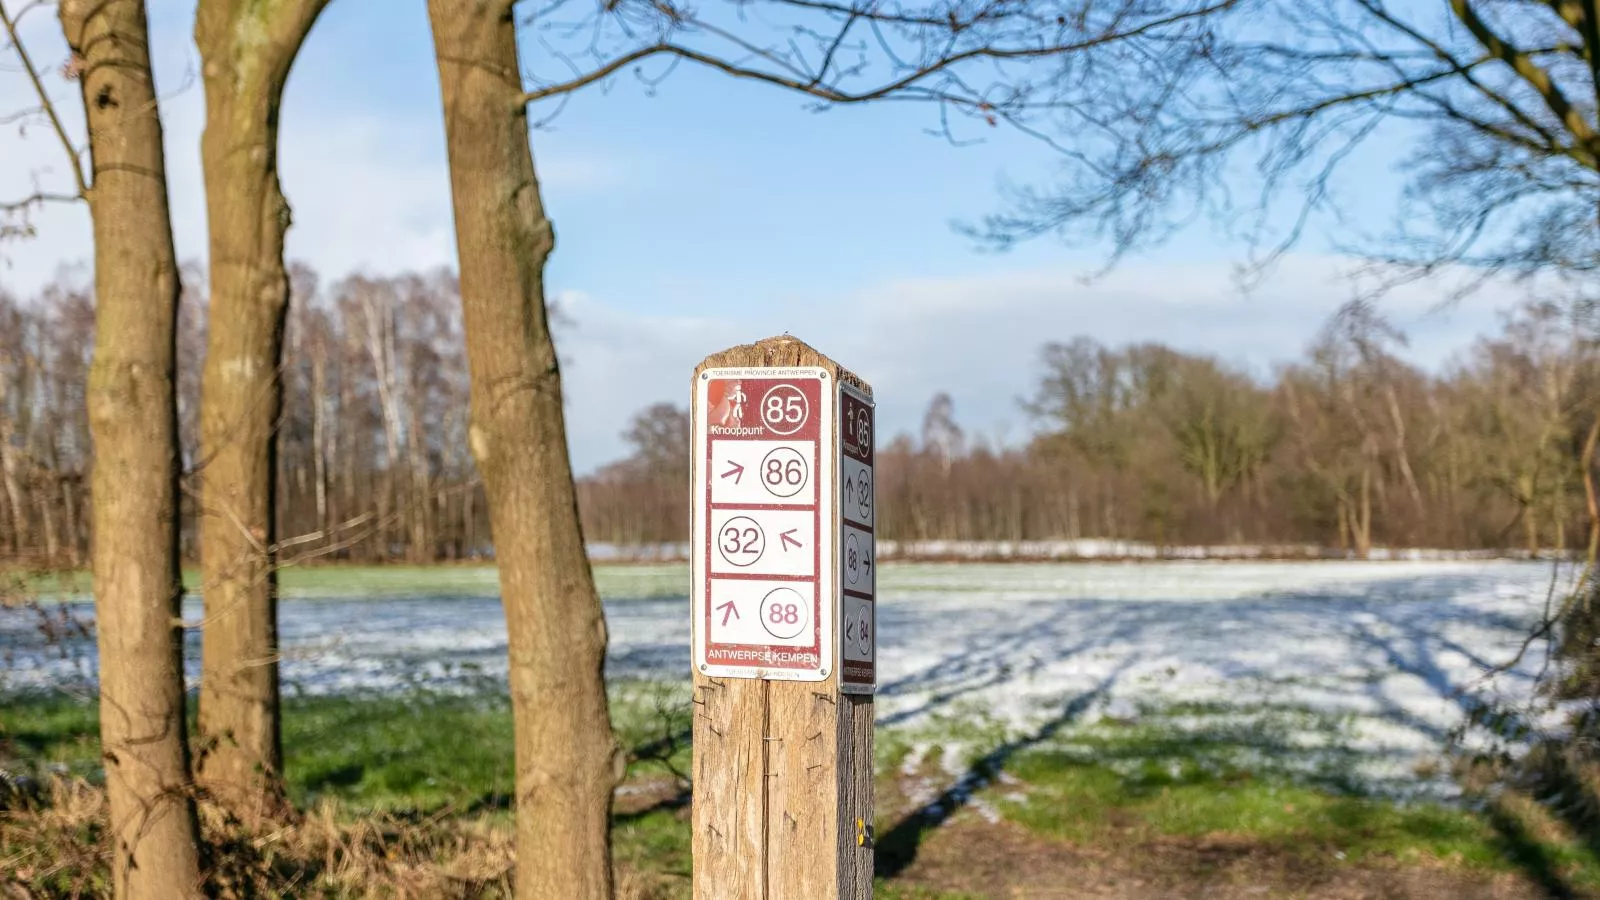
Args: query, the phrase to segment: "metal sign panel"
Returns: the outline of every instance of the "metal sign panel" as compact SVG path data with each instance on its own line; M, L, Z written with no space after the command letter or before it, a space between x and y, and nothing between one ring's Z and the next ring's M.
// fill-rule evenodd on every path
M875 407L871 398L848 384L839 384L839 509L841 641L840 690L850 693L873 693L876 685L876 592L874 446Z
M833 423L836 393L826 370L814 367L791 368L716 368L704 370L695 382L694 433L692 607L694 664L700 672L713 676L815 681L827 678L835 655L834 500L837 473Z

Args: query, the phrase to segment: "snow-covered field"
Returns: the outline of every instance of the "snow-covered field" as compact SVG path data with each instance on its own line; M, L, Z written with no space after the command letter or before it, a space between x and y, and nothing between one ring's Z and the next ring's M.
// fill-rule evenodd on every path
M1568 587L1549 562L1501 562L970 564L890 564L881 570L879 740L909 745L914 763L937 745L953 770L978 755L1029 747L1088 750L1087 736L1148 726L1215 739L1219 727L1258 739L1232 741L1266 765L1355 780L1360 787L1395 794L1449 791L1446 779L1418 776L1418 764L1438 754L1455 726L1484 698L1524 698L1543 656L1533 653L1510 673L1486 680L1485 670L1509 660L1542 613L1548 596ZM395 587L350 593L327 589L289 594L280 607L286 691L322 693L426 687L469 691L504 682L505 631L491 576L453 595L418 594ZM614 681L688 681L689 637L685 566L600 569L612 640L609 672ZM92 644L75 637L48 647L27 612L0 612L0 687L10 690L84 684L93 674ZM89 607L75 603L72 613L87 618Z

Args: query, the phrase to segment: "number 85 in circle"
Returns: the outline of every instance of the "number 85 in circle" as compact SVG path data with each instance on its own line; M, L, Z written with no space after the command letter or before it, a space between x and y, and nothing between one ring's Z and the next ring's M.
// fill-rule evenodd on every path
M804 393L796 386L789 384L779 384L768 390L761 401L760 414L763 425L774 434L789 435L799 430L805 423L809 415L809 402Z

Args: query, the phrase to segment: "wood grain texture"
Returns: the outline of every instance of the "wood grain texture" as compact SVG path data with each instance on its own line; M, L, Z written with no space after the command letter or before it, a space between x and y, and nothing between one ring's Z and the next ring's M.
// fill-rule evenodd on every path
M700 900L813 900L820 898L867 898L872 896L873 849L858 844L856 821L872 822L873 697L844 695L839 689L837 660L832 660L827 681L799 682L714 678L695 673L693 848L695 897ZM780 336L726 350L704 359L693 375L712 367L823 367L834 378L871 391L860 379L796 337ZM837 540L833 554L821 562L837 571ZM837 454L838 434L833 433L826 453Z
M761 784L765 778L764 733L767 682L757 680L708 678L695 673L695 717L693 725L694 786L692 850L694 862L694 893L697 898L762 898L764 894L762 857L765 845L765 808Z

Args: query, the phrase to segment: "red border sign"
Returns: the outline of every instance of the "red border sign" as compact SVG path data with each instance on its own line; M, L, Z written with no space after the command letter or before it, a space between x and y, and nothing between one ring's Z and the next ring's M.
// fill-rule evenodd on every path
M694 650L696 667L710 675L802 680L824 680L833 664L834 593L832 571L834 454L832 446L835 394L826 370L815 368L706 369L695 385L694 564Z

